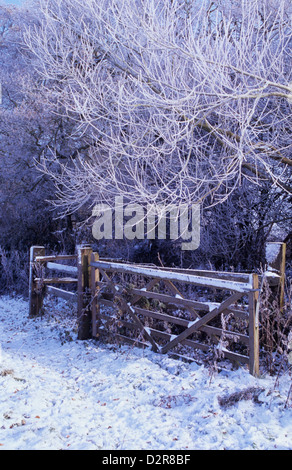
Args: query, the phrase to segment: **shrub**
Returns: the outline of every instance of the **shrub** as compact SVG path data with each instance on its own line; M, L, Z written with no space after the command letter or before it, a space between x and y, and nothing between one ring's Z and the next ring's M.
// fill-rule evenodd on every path
M14 293L22 295L28 295L29 271L29 254L18 250L11 251L9 252L5 250L0 246L0 294L9 294Z
M261 352L264 356L267 369L272 374L278 372L280 368L284 366L287 362L289 351L289 337L291 336L292 326L292 279L286 280L285 299L284 306L281 308L278 301L277 296L275 296L267 283L265 283L261 294L260 313L260 344Z

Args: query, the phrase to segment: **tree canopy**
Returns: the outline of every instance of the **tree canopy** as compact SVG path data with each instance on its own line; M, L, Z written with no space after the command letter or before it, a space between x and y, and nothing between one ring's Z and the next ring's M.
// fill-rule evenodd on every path
M75 121L77 135L86 136L89 147L85 157L71 159L70 164L60 162L59 172L53 172L50 159L43 159L44 170L54 177L58 190L58 204L66 212L74 211L83 204L93 204L102 200L112 201L115 195L122 195L133 202L175 204L207 201L211 205L223 201L246 179L260 185L263 181L291 195L291 82L291 30L292 6L290 0L259 0L252 2L246 0L222 1L98 0L40 0L40 24L30 29L25 41L36 58L37 69L59 112Z

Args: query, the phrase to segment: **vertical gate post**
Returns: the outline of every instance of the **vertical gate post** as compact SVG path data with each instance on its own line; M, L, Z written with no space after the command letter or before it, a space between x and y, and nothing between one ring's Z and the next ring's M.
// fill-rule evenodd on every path
M44 294L42 290L37 290L37 284L34 279L36 274L35 270L36 266L35 264L35 260L37 256L45 256L45 247L39 246L32 246L30 249L30 254L29 277L29 316L34 317L38 315L42 306L43 302Z
M259 375L259 307L258 303L259 297L259 290L258 292L259 285L258 274L251 274L252 282L252 290L249 294L249 371L253 376L258 377Z
M287 246L286 243L281 243L280 246L280 252L277 261L276 269L279 271L280 279L278 290L279 308L280 306L281 311L283 311L284 307L285 284L285 278L286 256L286 250Z
M275 270L280 277L279 280L279 284L277 287L271 286L272 293L272 300L276 299L281 311L283 311L284 305L285 281L286 252L287 247L286 243L282 242L269 242L266 247L275 247L275 252L277 253L274 259L268 261L269 266ZM278 253L277 251L278 248Z
M97 337L98 333L98 325L97 323L98 321L99 305L96 297L97 293L97 288L96 284L99 280L100 278L99 274L99 270L93 267L91 267L91 283L92 305L92 335L93 337ZM98 261L99 257L98 253L92 253L91 256L91 262Z
M92 252L92 246L86 245L84 246L78 246L77 248L78 254L77 258L78 276L78 296L77 311L78 333L78 339L83 340L91 338L92 330L91 294L90 260Z

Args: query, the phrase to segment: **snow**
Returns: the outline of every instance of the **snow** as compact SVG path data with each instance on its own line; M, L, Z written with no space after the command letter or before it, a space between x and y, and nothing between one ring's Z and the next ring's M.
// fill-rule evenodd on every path
M116 450L146 449L157 450L209 450L234 449L285 450L292 449L292 405L289 395L292 376L287 372L279 377L265 376L257 379L251 376L245 368L212 371L203 365L185 363L151 351L125 346L120 348L92 340L80 342L76 338L75 317L71 306L62 300L47 299L44 317L35 319L28 319L28 303L22 298L0 297L0 450ZM248 388L258 390L256 401ZM235 398L242 391L242 398L231 400L233 393Z
M197 318L193 321L188 322L188 328L190 328L194 325L199 321L200 321L200 318Z
M208 302L209 301L205 302L207 306L208 305L209 306L209 310L210 312L214 310L220 306L220 303Z
M281 245L280 243L272 242L266 244L266 257L268 264L269 264L273 263L276 259L280 251Z
M269 269L264 272L264 276L267 277L272 277L280 279L280 276L269 268Z
M253 289L252 278L252 274L248 283L233 281L222 279L203 277L190 274L168 271L160 271L156 268L154 269L147 267L128 265L124 263L107 262L99 260L91 263L91 266L98 268L110 269L119 272L126 272L135 273L159 279L179 281L192 284L219 288L241 292L248 292Z

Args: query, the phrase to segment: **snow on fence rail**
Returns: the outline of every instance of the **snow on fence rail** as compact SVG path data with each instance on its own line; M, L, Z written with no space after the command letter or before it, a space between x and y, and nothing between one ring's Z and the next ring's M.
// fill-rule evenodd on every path
M45 277L44 272L45 268L62 273L77 275L77 267L56 263L56 261L74 261L77 259L76 255L65 255L45 256L45 248L35 246L30 249L30 263L29 286L29 315L34 316L38 314L42 307L45 292L51 294L64 298L67 300L76 300L76 293L53 287L52 284L78 284L78 278L64 277Z
M99 338L121 342L129 342L142 347L151 347L155 352L181 356L184 349L208 351L212 346L223 357L249 366L250 374L257 376L259 372L259 301L261 277L256 274L233 273L175 268L165 268L141 265L118 261L100 259L90 246L79 246L76 255L66 255L46 256L44 247L32 247L30 254L30 316L35 316L40 312L45 294L51 294L77 303L78 339ZM279 283L280 276L276 275L268 278L273 285ZM68 290L68 286L74 286L74 291ZM214 293L217 299L209 301ZM59 272L66 275L60 277ZM63 288L54 286L60 284Z
M193 274L187 270L183 272L179 272L171 270L160 270L160 268L154 268L111 262L100 261L91 263L91 266L108 271L116 271L126 273L143 275L146 277L154 277L158 279L183 282L191 284L219 288L232 290L240 292L248 292L253 288L252 283L252 275L248 275L248 282L242 282L211 277L203 277Z

